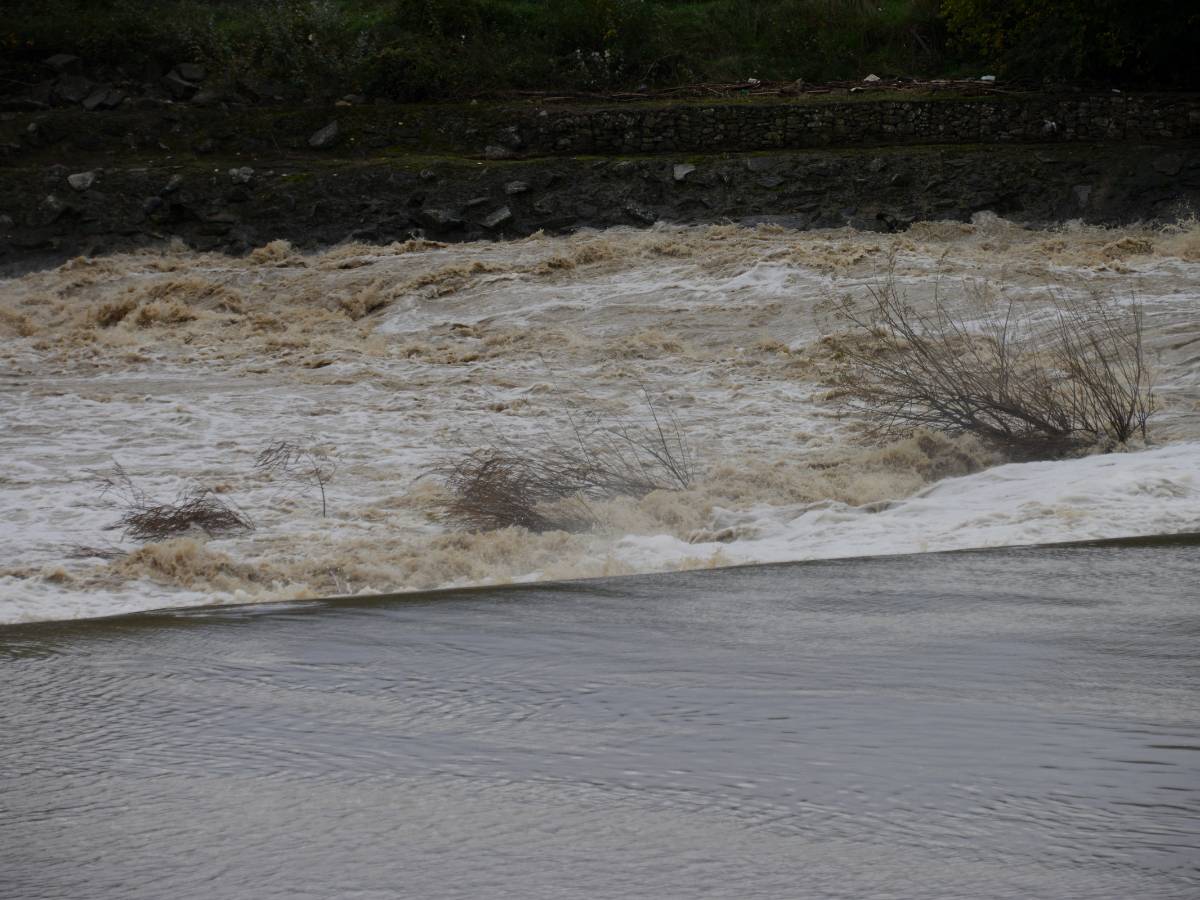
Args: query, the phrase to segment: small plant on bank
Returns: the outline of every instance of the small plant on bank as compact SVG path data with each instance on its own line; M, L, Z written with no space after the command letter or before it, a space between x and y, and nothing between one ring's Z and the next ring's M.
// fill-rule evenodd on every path
M261 472L272 476L299 489L313 487L319 492L321 503L321 514L323 518L327 516L326 486L333 478L336 472L336 463L323 450L288 440L279 440L268 445L256 457L255 468Z
M100 479L101 496L113 499L125 509L122 515L110 528L120 528L126 537L145 542L166 540L199 530L211 537L225 536L253 531L255 527L249 517L219 497L210 489L192 486L184 489L171 503L156 503L138 487L120 464L114 464L112 470Z
M436 465L431 472L443 480L449 496L439 510L440 518L466 530L483 531L519 526L534 532L586 530L598 523L590 503L618 497L641 497L655 490L685 490L693 484L697 468L680 424L672 412L658 408L648 391L642 390L651 423L640 425L606 419L595 412L567 409L569 428L562 439L547 432L525 442L503 440Z
M1015 302L971 309L971 317L952 311L938 290L928 311L908 305L890 267L884 280L868 288L868 301L858 304L846 297L837 305L841 316L853 326L851 333L830 341L845 366L838 379L839 394L884 433L893 434L924 426L953 433L972 433L1017 458L1056 457L1104 442L1122 444L1137 436L1146 437L1147 422L1155 410L1152 373L1143 346L1142 308L1097 295L1082 299L1057 297L1052 315L1042 318L1021 310Z

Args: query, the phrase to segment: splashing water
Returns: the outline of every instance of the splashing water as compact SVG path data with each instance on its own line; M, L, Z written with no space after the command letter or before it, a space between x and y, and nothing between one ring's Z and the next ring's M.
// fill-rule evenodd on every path
M726 226L594 232L505 243L350 245L309 256L276 241L239 260L177 248L73 262L0 284L0 395L4 548L0 553L0 622L96 616L166 606L259 601L863 554L906 552L1200 530L1200 229L1193 222L1165 229L1068 227L1038 232L983 214L972 223L920 223L901 236ZM870 445L828 394L829 357L820 339L840 329L829 301L873 284L894 251L896 277L912 302L986 285L993 296L1049 309L1054 297L1100 291L1143 304L1162 410L1153 422L1154 447L1136 453L1007 466L972 441L925 433L882 447ZM621 419L644 418L643 388L671 408L702 468L691 489L597 503L589 533L453 533L434 516L441 488L424 474L440 459L500 440L519 442L568 429L573 404ZM216 540L186 536L138 547L107 528L121 515L93 484L117 460L150 496L169 497L189 483L209 488L254 518L256 533ZM299 440L338 461L324 518L319 497L255 469L254 458L271 440Z

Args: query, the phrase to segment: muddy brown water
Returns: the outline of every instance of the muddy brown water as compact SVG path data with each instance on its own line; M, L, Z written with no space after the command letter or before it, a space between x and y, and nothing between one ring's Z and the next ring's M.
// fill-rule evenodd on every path
M767 566L366 600L192 611L0 629L4 692L0 738L0 896L7 898L608 898L657 897L1193 898L1200 895L1200 590L1200 544L1194 538L1122 545L1054 547Z

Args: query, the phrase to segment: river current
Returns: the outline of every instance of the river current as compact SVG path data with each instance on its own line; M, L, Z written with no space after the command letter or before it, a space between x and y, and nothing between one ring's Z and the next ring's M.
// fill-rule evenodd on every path
M44 623L0 630L4 725L0 732L0 897L28 900L77 897L196 900L371 898L854 898L1193 900L1200 892L1200 593L1200 546L1195 538L1137 544L996 550L816 562L329 602L200 609L88 622Z
M899 235L724 225L603 231L502 243L349 245L305 255L278 241L237 260L174 247L73 262L0 282L0 501L4 510L0 556L0 623L94 617L154 608L254 602L702 568L735 564L1041 543L1200 531L1200 230L1196 226L1030 229L981 213L972 223L924 222ZM930 434L882 443L865 434L831 389L829 339L846 331L836 312L838 297L863 295L887 276L919 307L937 292L957 311L1011 302L1033 315L1063 299L1098 294L1143 307L1159 405L1146 446L1058 462L1006 464L975 443ZM610 422L646 424L648 396L674 419L697 465L690 489L597 503L587 531L465 533L442 518L446 490L433 471L447 460L496 443L521 448L567 434L580 410ZM202 535L138 542L123 535L119 500L98 486L117 464L152 502L166 502L189 488L207 489L254 521L254 532L209 540ZM255 467L256 454L279 439L292 441L335 466L323 502L312 484L284 483Z

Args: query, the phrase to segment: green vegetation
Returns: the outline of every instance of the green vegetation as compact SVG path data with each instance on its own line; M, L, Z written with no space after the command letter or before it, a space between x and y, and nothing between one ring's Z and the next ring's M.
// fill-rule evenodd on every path
M0 0L0 34L10 66L33 66L52 53L77 53L91 66L121 66L130 76L183 61L204 63L216 81L267 80L297 97L322 98L353 92L410 101L468 97L508 90L608 91L709 82L860 79L871 72L882 77L980 74L985 64L1007 74L1033 79L1125 78L1167 85L1183 78L1187 35L1200 23L1191 0L1164 0L1152 8L1122 0L1074 0L1053 4L1022 0L547 0L38 0Z
M1193 70L1195 52L1200 46L1200 5L1193 0L1160 0L1150 3L1123 0L993 0L943 0L943 16L961 44L998 66L1005 75L1039 80L1046 75L1077 81L1116 79L1182 87L1197 85Z

